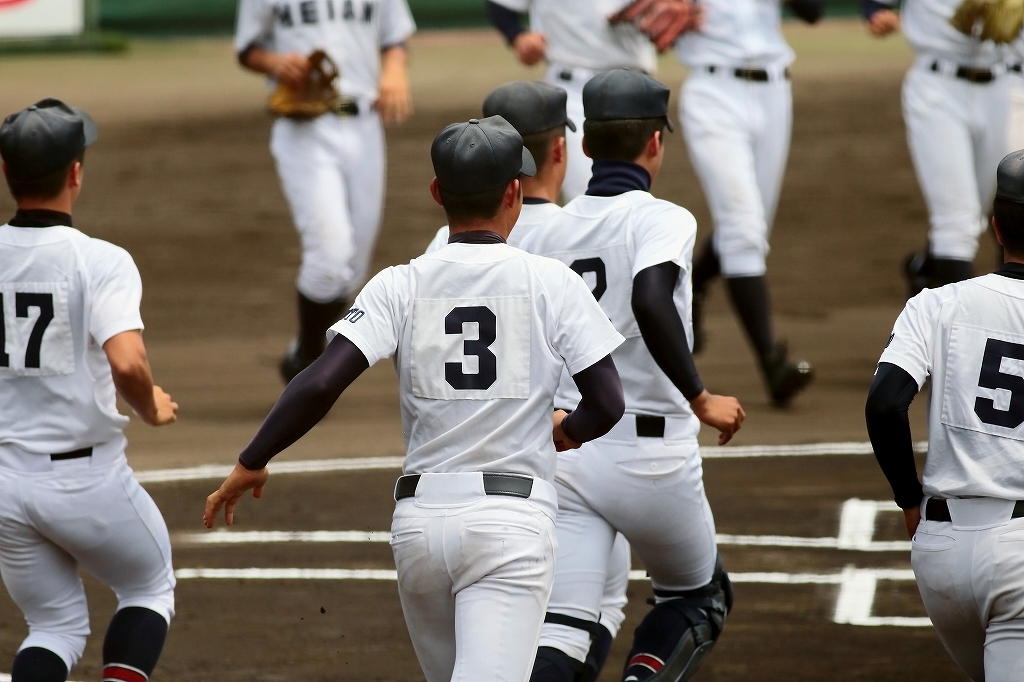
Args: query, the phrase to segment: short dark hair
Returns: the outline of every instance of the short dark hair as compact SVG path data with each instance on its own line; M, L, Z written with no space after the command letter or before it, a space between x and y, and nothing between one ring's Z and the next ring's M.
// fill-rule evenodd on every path
M61 193L73 166L76 162L84 163L85 148L75 158L64 167L41 177L29 180L18 178L16 173L12 173L10 166L6 175L7 183L11 193L15 200L31 199L46 200L54 198Z
M566 126L562 125L550 129L528 134L522 136L524 147L530 151L535 161L539 172L545 166L551 149L558 138L565 137Z
M507 183L496 188L473 194L458 194L447 191L439 187L442 205L450 223L492 218L497 214L507 187Z
M668 122L664 116L654 118L602 120L585 119L583 127L586 145L591 157L595 159L602 158L633 161L639 157L647 143L655 132L663 132Z
M1024 204L1011 201L997 197L994 201L993 208L993 214L1002 238L1004 249L1015 256L1024 257Z

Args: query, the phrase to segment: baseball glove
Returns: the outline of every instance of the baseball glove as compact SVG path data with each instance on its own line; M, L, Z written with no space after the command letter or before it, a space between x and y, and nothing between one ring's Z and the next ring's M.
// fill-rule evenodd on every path
M630 5L610 18L611 23L630 22L647 35L660 51L668 49L680 35L688 30L699 28L702 21L701 6L691 0L634 0Z
M997 43L1008 43L1014 41L1020 33L1024 20L1024 0L964 0L950 20L951 25L962 33L983 40L991 40Z
M308 57L310 68L305 82L301 88L294 89L280 82L268 100L268 109L273 115L299 119L311 119L332 112L336 113L344 110L344 102L333 83L340 76L336 65L324 51L318 49Z

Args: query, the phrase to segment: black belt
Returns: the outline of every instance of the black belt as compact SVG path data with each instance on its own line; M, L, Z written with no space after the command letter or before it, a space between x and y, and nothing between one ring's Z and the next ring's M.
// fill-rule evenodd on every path
M929 521L948 522L952 521L948 506L946 499L936 498L929 498L926 505L925 514L925 519ZM1024 500L1016 501L1010 518L1019 518L1024 517Z
M749 81L758 82L768 82L770 79L768 71L760 68L736 68L731 71L736 78ZM708 73L716 73L720 67L710 65L706 67ZM786 80L790 80L790 71L788 67L783 70L783 75Z
M68 452L52 454L50 456L51 461L59 461L90 457L93 452L93 447L88 447Z
M483 486L486 495L502 495L529 498L531 494L533 485L533 477L515 474L491 473L483 473ZM401 476L397 481L394 496L396 501L414 496L420 478L419 474Z
M635 415L637 437L663 438L665 431L665 418L660 416Z
M996 75L991 69L975 67L958 66L955 73L956 78L965 80L972 83L981 84L989 83L995 79ZM939 62L935 60L930 67L933 72L940 72L940 67Z
M1008 70L1016 73L1020 73L1024 72L1024 64L1020 63L1015 63L1008 66Z
M331 111L336 115L344 117L351 116L357 116L360 112L359 105L355 100L343 97L339 97L332 105Z

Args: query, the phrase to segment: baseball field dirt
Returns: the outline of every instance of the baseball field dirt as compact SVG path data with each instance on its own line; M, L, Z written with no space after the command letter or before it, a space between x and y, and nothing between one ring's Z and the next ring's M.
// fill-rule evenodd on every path
M179 423L154 430L134 421L129 430L129 459L137 471L232 463L282 390L275 366L294 329L293 283L300 251L267 149L271 121L263 112L264 85L235 66L227 39L140 42L127 56L8 58L0 62L0 111L5 114L52 93L95 113L101 139L87 154L85 191L75 213L76 227L131 251L143 275L145 335L157 381L181 403ZM795 120L793 143L768 263L779 327L795 355L813 362L817 380L788 410L772 410L720 286L710 296L708 348L697 363L710 390L739 396L749 415L735 446L866 442L862 406L873 368L905 297L899 261L923 243L927 218L908 155L899 108L900 81L911 57L901 38L872 42L855 22L787 29L799 56L794 71ZM925 616L912 579L901 516L888 507L889 489L869 454L828 455L811 446L812 455L730 457L726 447L705 462L705 479L728 569L737 575L736 605L724 635L697 680L961 680ZM370 569L363 573L293 573L290 579L259 571L217 579L192 571L179 576L176 617L154 682L270 680L422 680L401 616L389 548L379 535L262 535L249 542L205 542L197 538L204 499L220 482L212 478L146 483L171 527L177 569ZM388 134L388 198L374 270L418 256L444 218L428 194L430 139L447 123L476 115L484 93L505 80L541 75L520 67L490 31L421 34L412 42L416 116ZM264 500L242 502L233 531L388 531L396 469L390 459L371 469L272 475ZM321 425L280 457L279 461L400 456L403 451L394 370L384 361L358 380ZM652 192L691 209L706 235L710 218L678 133ZM95 633L71 680L97 679L103 631L115 605L110 592L86 575ZM631 584L629 613L602 680L617 680L633 629L645 612L650 589L640 574ZM15 606L0 592L0 671L5 670L27 628ZM676 91L684 72L668 54L658 75ZM995 249L987 236L976 264L983 272L995 268ZM926 439L921 398L911 411L916 437ZM0 217L14 212L6 191L0 197ZM779 455L787 450L739 451L746 454ZM701 443L715 442L705 429Z

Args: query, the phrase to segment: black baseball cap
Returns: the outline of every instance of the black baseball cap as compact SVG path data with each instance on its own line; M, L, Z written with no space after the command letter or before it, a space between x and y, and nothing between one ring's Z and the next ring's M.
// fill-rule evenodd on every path
M0 127L0 155L6 163L8 174L23 180L34 180L55 172L65 167L80 154L85 147L94 143L98 136L97 128L92 118L83 109L69 106L56 98L46 98L20 111L6 117Z
M577 127L567 116L566 110L567 92L561 88L542 81L513 81L500 86L491 92L483 102L483 116L502 115L522 136L548 130L564 125L575 133Z
M523 145L522 137L512 125L501 116L492 116L481 119L471 119L467 122L448 125L434 140L431 147L431 158L435 174L442 189L455 194L474 194L503 186L519 175L533 176L536 172L536 165L532 155Z
M603 72L590 79L583 88L583 101L585 118L595 120L639 119L665 117L669 131L674 131L674 127L668 116L669 88L647 75L639 71L623 69L617 69Z
M1009 154L1002 159L997 168L997 182L996 197L1011 202L1024 204L1024 150L1018 150Z

